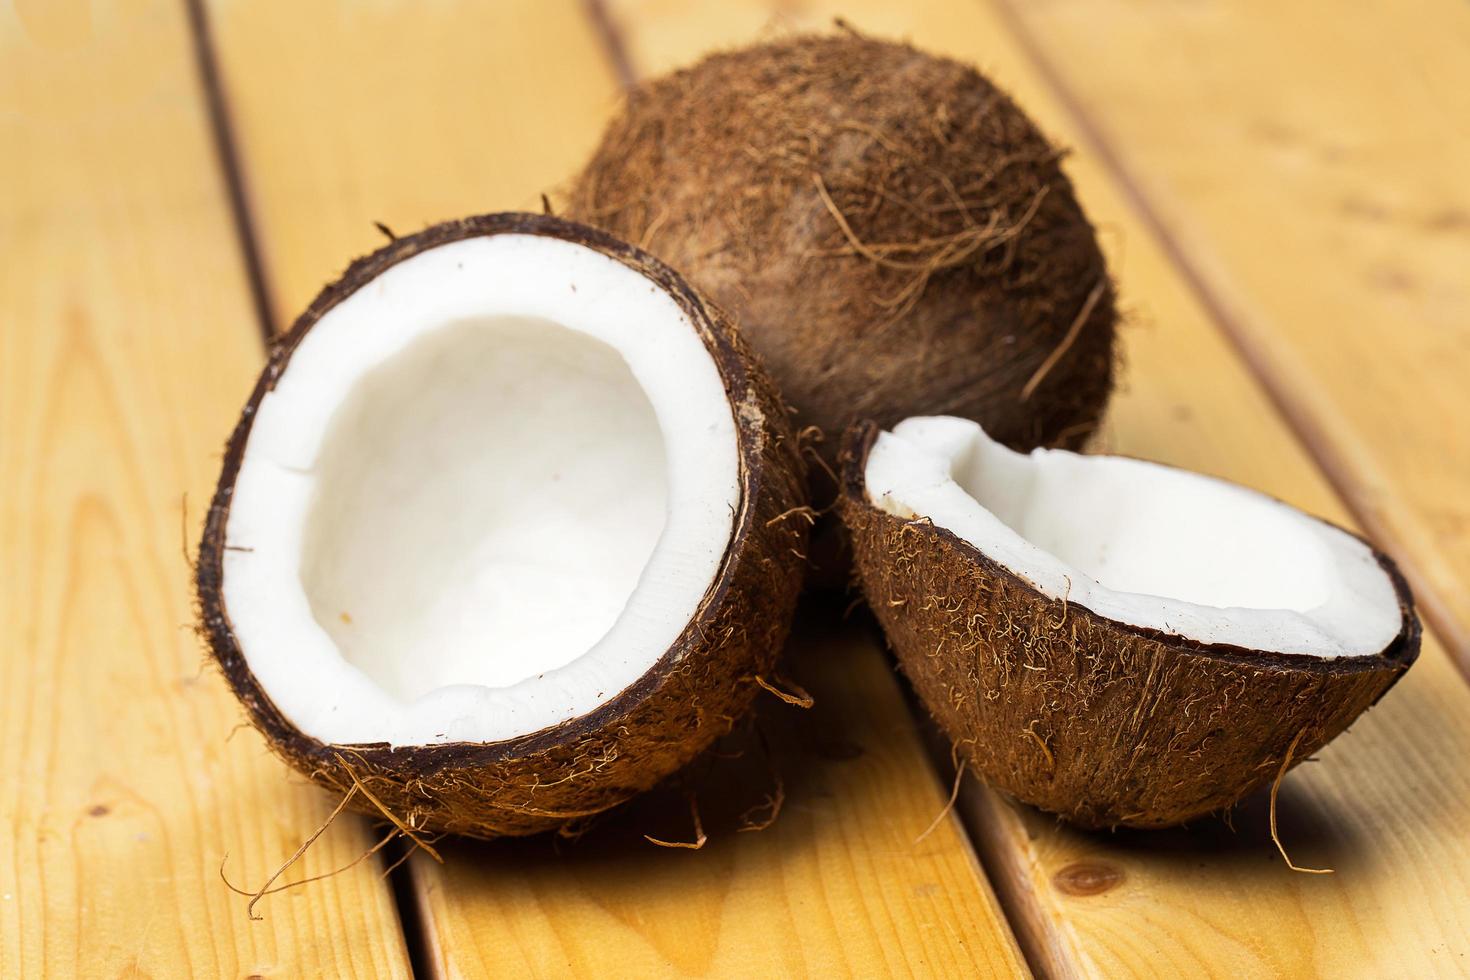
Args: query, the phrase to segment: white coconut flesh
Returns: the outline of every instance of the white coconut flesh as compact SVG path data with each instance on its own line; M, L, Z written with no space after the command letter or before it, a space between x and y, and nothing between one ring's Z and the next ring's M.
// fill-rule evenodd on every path
M864 468L867 496L879 508L906 519L925 518L950 531L1047 596L1068 601L1114 621L1195 640L1267 652L1331 658L1381 653L1400 632L1401 614L1393 585L1371 550L1357 538L1257 492L1212 478L1138 460L1043 449L1021 455L991 440L975 422L947 417L910 418L877 437Z
M585 246L549 237L507 234L443 244L393 266L324 315L302 340L255 416L229 507L222 592L225 609L248 667L275 705L301 731L326 743L494 742L545 729L592 711L631 685L664 655L695 615L723 560L740 503L738 446L733 412L712 357L679 304L642 274Z

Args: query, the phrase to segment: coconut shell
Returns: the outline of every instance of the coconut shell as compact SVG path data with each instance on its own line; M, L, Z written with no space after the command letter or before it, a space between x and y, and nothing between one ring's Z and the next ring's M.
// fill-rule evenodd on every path
M1084 828L1171 826L1226 807L1277 777L1285 760L1297 764L1337 735L1390 688L1418 656L1421 630L1407 586L1391 560L1375 552L1398 595L1403 625L1393 642L1376 655L1335 659L1281 654L1214 645L1123 624L1043 594L961 538L924 520L905 520L875 507L866 494L863 472L878 427L862 424L845 438L840 505L864 590L894 652L925 706L981 778L1019 800L1052 812Z
M558 219L528 214L497 214L444 223L400 239L351 265L339 281L325 288L275 348L226 448L223 469L200 544L196 585L203 633L224 676L271 748L289 764L323 786L343 794L358 780L382 805L357 792L352 806L380 817L385 809L412 828L484 838L534 833L606 810L655 785L729 731L759 690L755 677L771 673L788 632L804 568L807 521L799 519L806 498L804 469L783 403L727 317L660 261L597 230ZM386 744L325 744L301 732L278 710L253 676L234 635L222 594L223 557L231 497L256 408L288 366L296 346L327 312L395 264L429 249L466 238L502 234L546 235L582 244L631 267L676 300L698 332L724 382L737 425L741 499L727 553L711 586L678 640L637 681L593 711L560 725L503 742L390 747Z
M887 427L913 414L969 417L1012 448L1078 444L1095 428L1110 394L1114 372L1114 295L1095 236L1059 163L1061 155L1005 93L972 68L901 44L845 35L797 38L720 54L634 89L573 188L569 213L657 253L733 314L804 425L817 425L830 436L824 455L833 463L836 439L849 423L869 418Z

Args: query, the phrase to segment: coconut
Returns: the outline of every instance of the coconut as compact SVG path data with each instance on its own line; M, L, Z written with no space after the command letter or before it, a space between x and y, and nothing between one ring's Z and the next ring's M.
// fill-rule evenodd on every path
M870 423L853 428L845 441L841 508L869 602L920 697L976 773L1013 796L1085 827L1167 827L1228 806L1329 742L1389 689L1418 656L1420 628L1409 591L1392 561L1353 534L1241 486L1140 460L1040 449L1026 456L1007 449L969 420L916 417L886 433Z
M889 426L913 414L949 414L977 420L997 439L1014 447L1080 443L1097 424L1111 390L1114 358L1114 295L1093 231L1059 165L1061 155L1008 96L971 67L899 44L849 35L785 40L716 55L633 90L571 192L571 214L653 250L733 314L801 419L835 437L859 418Z
M273 749L300 772L407 827L484 837L532 833L609 808L668 776L733 727L778 658L803 571L805 477L786 409L725 317L661 262L596 230L548 217L505 213L440 224L359 260L318 297L274 350L231 438L199 552L197 587L204 631L229 684Z

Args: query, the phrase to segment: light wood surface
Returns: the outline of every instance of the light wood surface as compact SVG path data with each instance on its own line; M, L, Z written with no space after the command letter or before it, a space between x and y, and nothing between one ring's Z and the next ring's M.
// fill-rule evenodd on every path
M1172 3L1165 0L1102 0L1084 3L1011 3L1026 38L1157 222L1358 517L1400 558L1452 653L1470 670L1470 349L1470 8L1463 0L1413 0L1403 3Z
M237 881L258 883L325 817L329 801L286 775L251 731L230 735L241 714L190 631L192 612L182 533L193 535L216 473L217 453L261 361L259 337L195 70L187 22L180 4L141 2L118 6L32 2L0 6L0 770L0 976L401 976L407 973L405 950L389 887L374 874L346 875L268 900L257 923L219 880L221 860ZM310 854L302 873L324 871L351 860L368 845L363 821L343 820ZM191 526L182 526L181 499L189 492Z
M788 650L787 671L817 702L808 713L766 696L755 719L759 735L733 739L708 763L688 781L710 841L699 851L654 848L642 836L691 841L691 821L679 790L655 792L571 846L542 841L451 848L445 871L418 877L435 934L430 959L445 976L1012 976L1027 972L953 810L946 813L948 790L937 781L867 618L843 626L840 605L808 609ZM759 805L780 782L785 804L769 829L741 833L741 813Z
M881 650L870 638L839 648L812 638L813 686L821 704L813 716L862 734L860 759L828 758L793 734L772 749L789 760L786 810L771 831L739 834L737 813L759 805L772 786L765 770L739 778L718 771L696 785L712 842L704 851L663 850L643 840L645 830L687 840L692 835L685 800L658 795L578 847L543 841L447 848L448 865L410 861L432 968L447 977L492 973L733 974L762 963L819 975L944 971L1004 975L1024 969L1007 926L959 825L948 818L920 845L912 843L943 809L945 798ZM351 256L379 244L375 218L401 231L437 219L499 208L533 208L581 165L620 95L615 70L582 4L524 2L478 6L385 4L217 4L210 7L212 32L266 273L282 324ZM354 74L361 62L387 65L404 90ZM778 733L793 723L785 719L767 724ZM762 756L758 744L746 742L747 755Z
M446 219L499 210L541 210L540 196L567 180L594 145L620 88L581 3L574 0L491 2L310 2L279 0L243 3L205 0L216 55L228 94L226 109L238 144L246 192L277 325L283 329L350 260L385 243L375 221L403 234Z
M967 813L997 887L1036 964L1057 975L1382 976L1456 975L1470 967L1470 811L1470 693L1432 636L1418 664L1394 691L1348 733L1287 779L1280 803L1281 832L1298 863L1335 866L1333 876L1297 875L1284 867L1269 838L1263 800L1253 799L1235 816L1233 832L1218 821L1167 834L1086 835L1059 828L1055 821L972 786L965 793ZM1079 151L1068 168L1110 254L1131 324L1125 333L1127 372L1101 441L1106 448L1230 477L1337 520L1346 520L1342 506L1172 261L1095 155ZM1078 131L1000 19L984 4L805 4L798 13L760 3L720 4L717 11L633 0L612 7L638 72L664 70L712 47L828 23L838 11L860 30L902 37L987 67L1063 143L1078 145Z
M1470 691L1433 635L1409 677L1348 733L1285 780L1280 834L1296 861L1337 871L1313 877L1286 870L1268 836L1265 799L1248 800L1233 819L1166 833L1080 834L966 781L958 816L868 620L819 605L805 613L787 672L818 698L808 713L763 695L756 724L675 785L594 826L584 838L447 846L447 867L415 859L400 871L406 923L373 865L268 899L255 923L217 874L257 885L335 802L289 774L248 728L192 636L180 497L198 524L225 436L262 358L241 239L258 248L270 321L281 327L350 259L383 241L374 220L401 232L469 212L538 207L579 165L617 101L619 66L641 75L691 61L709 49L846 20L981 64L1075 153L1068 167L1110 253L1128 315L1126 376L1099 445L1238 479L1338 521L1348 519L1333 482L1382 544L1403 556L1460 651L1470 623L1466 336L1470 8L1451 0L1327 8L1070 0L1035 5L993 0L607 0L610 39L584 2L205 2L249 221L237 228L214 150L185 5L146 0L107 5L21 0L0 8L0 759L8 780L0 799L0 975L400 976L409 972L405 925L429 975L1024 975L1014 933L1039 972L1059 976L1461 976L1470 966ZM372 842L365 821L348 816L314 847L292 878L345 865ZM657 848L643 837L690 840L692 797L710 842L701 850ZM780 785L785 805L772 828L741 832Z

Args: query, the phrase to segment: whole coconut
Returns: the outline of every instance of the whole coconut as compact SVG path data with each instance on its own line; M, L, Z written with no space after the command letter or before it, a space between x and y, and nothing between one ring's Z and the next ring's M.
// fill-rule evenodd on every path
M1007 96L973 68L896 43L847 35L793 39L710 56L693 67L647 83L631 93L572 191L572 214L654 251L732 313L803 422L830 434L824 455L834 460L836 435L859 418L890 426L907 416L944 414L971 418L1012 448L1079 444L1095 428L1110 393L1114 370L1115 297L1094 233L1058 163L1062 155Z

